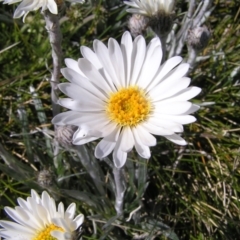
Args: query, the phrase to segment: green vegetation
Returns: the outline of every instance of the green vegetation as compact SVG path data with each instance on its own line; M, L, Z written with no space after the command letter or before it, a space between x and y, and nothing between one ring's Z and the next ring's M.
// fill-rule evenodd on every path
M240 235L240 106L240 9L237 1L213 0L214 10L206 23L211 30L212 37L208 45L200 55L202 59L191 73L192 85L202 87L202 92L193 100L203 106L195 115L198 121L185 127L184 137L189 144L185 147L179 147L162 138L158 137L158 145L151 148L152 156L148 162L140 158L133 152L128 159L125 176L127 184L124 203L124 216L117 218L114 207L115 199L112 174L106 161L99 162L103 176L105 195L98 189L72 149L61 148L57 157L53 158L54 131L51 122L52 116L49 78L52 67L51 50L44 21L40 11L29 14L24 24L21 20L12 20L12 14L16 6L0 5L0 143L0 218L5 220L4 206L15 207L17 197L27 197L32 187L41 193L43 189L39 181L39 172L45 169L50 171L54 179L49 186L48 190L56 200L66 203L76 202L78 211L85 215L85 222L83 226L83 239L159 239L214 240L221 239L238 240ZM109 37L119 38L126 29L129 15L120 1L90 1L85 5L76 4L62 10L61 26L63 37L63 57L79 58L79 46L84 45L92 47L92 40L99 39L106 42ZM186 10L185 1L178 1L177 7ZM91 152L95 143L85 145L86 151ZM132 217L130 213L136 210Z

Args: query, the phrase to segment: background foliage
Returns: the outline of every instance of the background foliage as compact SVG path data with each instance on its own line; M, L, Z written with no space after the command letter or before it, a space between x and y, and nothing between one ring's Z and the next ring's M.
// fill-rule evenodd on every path
M114 192L113 179L107 160L95 163L100 165L102 182L104 193L98 189L72 148L61 148L57 158L53 158L54 131L51 122L52 116L50 98L50 88L51 50L43 18L40 12L30 13L24 25L21 20L13 20L12 15L16 6L0 5L0 129L0 219L6 218L3 206L15 206L17 197L27 197L32 187L42 192L41 177L38 173L43 170L50 171L48 190L58 200L68 204L73 201L77 203L79 211L87 217L83 227L83 239L224 239L239 239L240 209L240 178L239 174L240 128L240 94L239 90L240 80L240 8L237 1L213 0L214 10L206 24L211 29L212 35L210 43L202 53L195 69L191 72L192 84L203 89L201 94L195 99L195 103L204 103L196 115L198 121L185 127L184 138L190 143L185 147L179 147L158 137L158 146L152 149L152 158L147 162L142 159L138 159L134 152L129 157L125 173L127 188L125 195L124 216L117 218L114 207ZM106 42L109 37L119 38L127 28L127 21L129 17L121 1L89 1L84 5L67 5L61 12L61 27L63 35L63 47L64 57L79 58L79 45L92 46L92 41L96 38ZM177 7L186 12L187 1L177 1ZM95 146L88 143L85 147L87 152ZM133 210L136 210L131 219L127 219Z

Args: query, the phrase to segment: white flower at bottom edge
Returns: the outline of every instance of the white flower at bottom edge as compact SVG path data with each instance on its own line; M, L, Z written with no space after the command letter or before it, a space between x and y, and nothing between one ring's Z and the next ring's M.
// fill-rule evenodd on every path
M15 207L15 209L8 207L4 208L6 212L15 222L2 220L0 221L0 225L3 229L0 229L0 237L11 240L46 240L44 239L53 240L71 240L74 232L77 229L82 225L84 218L83 214L80 214L74 218L76 207L75 203L70 204L65 212L63 203L59 203L57 210L56 205L54 199L50 197L46 191L43 192L41 197L33 190L31 190L31 197L28 197L26 201L22 198L18 198L19 206Z
M147 159L151 156L149 147L156 145L156 139L152 134L163 136L176 144L183 145L187 143L175 132L183 132L183 124L188 124L196 121L195 117L189 115L200 108L188 101L199 93L201 89L197 87L188 87L190 83L190 78L184 77L189 68L189 64L185 63L180 64L182 58L178 56L169 59L161 66L162 54L161 44L158 37L152 39L147 47L143 37L138 35L133 42L129 32L124 32L120 46L115 39L110 38L108 42L108 49L101 41L95 40L93 44L93 51L87 47L81 47L82 58L77 61L70 59L66 59L67 68L61 69L63 76L71 82L59 84L59 89L71 98L60 99L59 104L71 110L55 116L51 123L58 125L74 125L79 127L73 136L73 144L80 145L93 141L99 138L103 138L94 149L96 158L104 158L113 151L113 159L116 167L120 168L125 164L128 152L134 147L140 156Z
M175 0L132 0L128 1L124 1L125 4L131 7L125 11L135 14L138 14L146 16L151 17L158 14L159 13L163 12L166 14L171 14L173 10L175 4Z

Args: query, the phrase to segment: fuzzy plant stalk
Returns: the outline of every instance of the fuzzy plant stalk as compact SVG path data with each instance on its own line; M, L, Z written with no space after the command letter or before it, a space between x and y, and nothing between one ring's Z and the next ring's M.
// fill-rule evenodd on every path
M167 35L163 35L165 36L157 34L161 41L162 51L162 62L160 63L164 63L166 59L166 53L167 45L166 47L167 42L166 44L167 39Z
M190 68L193 69L195 65L196 60L199 53L200 52L206 47L211 36L210 32L206 26L202 26L204 27L195 27L195 28L188 31L188 36L187 40L188 46L188 57L187 61L190 65Z
M118 216L121 216L123 212L124 198L124 194L126 189L123 168L118 168L114 166L113 168L113 172L115 184L115 209L117 213Z
M208 33L204 32L201 38L199 29L204 23L208 18L213 10L212 5L212 1L210 0L201 1L197 4L196 0L190 0L189 2L188 9L181 23L181 27L177 32L173 31L171 35L172 42L168 57L176 56L177 55L181 55L186 41L188 42L188 59L186 60L191 66L192 69L200 50L204 49L195 48L191 43L189 44L189 35L191 35L190 37L193 38L193 31L196 35L195 38L199 37L199 41L205 46L208 41L209 37L210 37ZM194 45L196 41L194 38ZM206 38L208 34L208 39Z
M112 170L113 175L114 179L115 200L115 209L117 213L117 216L121 216L123 212L124 198L124 196L126 188L126 183L124 175L124 167L120 168L117 168L108 157L103 158L103 159Z
M51 44L52 51L53 69L51 73L51 82L50 80L51 88L51 95L52 107L53 117L57 115L60 111L60 107L58 104L58 86L59 82L61 65L62 61L62 50L61 46L62 40L62 34L60 29L59 16L58 14L54 14L47 10L43 12L43 14L46 24L46 28L48 32L50 44ZM57 157L59 153L59 145L57 141L53 141L54 154L53 161L56 168L58 165L58 161Z
M58 86L59 82L61 65L62 61L62 50L61 46L62 38L61 29L60 31L59 15L57 14L53 14L49 11L47 10L43 12L43 13L46 23L46 28L48 32L49 36L49 40L51 45L52 51L53 67L51 79L51 98L52 102L53 116L57 115L60 111L60 106L57 104L58 100Z

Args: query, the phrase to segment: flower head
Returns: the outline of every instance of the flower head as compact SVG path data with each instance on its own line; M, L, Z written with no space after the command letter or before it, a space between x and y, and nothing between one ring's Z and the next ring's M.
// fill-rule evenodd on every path
M55 177L55 176L52 170L50 169L44 169L40 171L39 170L37 177L37 181L38 183L41 187L46 189L52 186L53 186L54 181Z
M124 1L125 4L131 7L132 8L127 9L128 12L138 14L144 15L148 17L152 17L153 16L158 15L158 13L163 12L170 14L172 13L175 4L175 0L131 0L129 1Z
M148 26L150 26L155 33L159 36L164 36L168 34L171 30L173 23L173 9L175 4L175 0L132 0L128 1L124 1L125 4L132 7L126 10L131 13L136 14L142 15L147 18Z
M196 119L190 114L196 111L199 107L188 101L199 93L201 89L197 87L189 87L190 79L184 76L189 68L189 64L185 63L180 64L182 58L178 56L171 58L161 65L162 55L161 43L158 37L153 38L147 47L143 37L138 35L133 42L129 32L124 32L120 46L114 38L109 39L107 48L101 41L95 40L93 44L94 51L86 47L81 47L82 58L77 61L66 59L67 68L62 69L62 75L71 82L59 84L59 89L71 98L60 99L59 104L71 110L57 115L51 122L58 125L74 125L79 127L73 136L73 144L80 145L93 141L99 138L103 138L95 148L95 156L100 159L105 157L113 151L113 159L116 167L122 167L125 163L129 151L134 147L140 156L147 159L151 157L149 146L156 146L156 139L152 134L163 136L176 144L184 145L187 143L175 132L183 132L183 124L193 123Z
M15 11L13 17L15 18L19 18L23 16L25 20L26 15L31 11L35 11L39 9L40 8L42 8L42 11L44 11L48 9L51 13L56 14L58 14L58 10L56 2L53 0L3 0L5 1L1 0L0 1L3 1L3 4L11 4L22 1Z
M15 11L14 14L13 18L19 18L23 16L23 22L25 18L30 11L35 11L39 9L40 8L42 8L42 11L44 11L48 9L52 14L58 14L58 9L57 4L58 0L54 1L56 0L0 0L0 2L3 1L3 4L13 4L17 2L21 2L20 4ZM68 0L71 2L77 2L82 3L86 0Z
M201 26L203 27L197 27L193 29L189 29L188 34L187 41L189 46L196 50L201 50L205 48L206 47L211 36L211 34L207 27L205 26Z
M135 37L139 35L143 35L141 34L146 30L148 22L147 18L144 17L144 16L137 14L133 14L131 18L128 21L128 27L133 37Z
M64 212L64 207L62 203L59 203L57 210L56 205L54 199L49 196L47 192L43 192L41 198L33 189L31 192L31 197L28 197L26 201L20 197L18 200L19 206L15 207L15 209L8 207L4 208L6 212L15 222L1 220L0 225L3 229L0 229L0 237L11 240L11 239L18 240L41 240L45 239L54 240L71 240L75 230L79 228L82 224L85 217L81 214L74 218L76 207L75 203L72 203Z
M65 125L63 126L56 126L55 131L55 138L63 147L67 147L72 145L72 138L74 133L77 129L77 127L75 126L69 125Z

